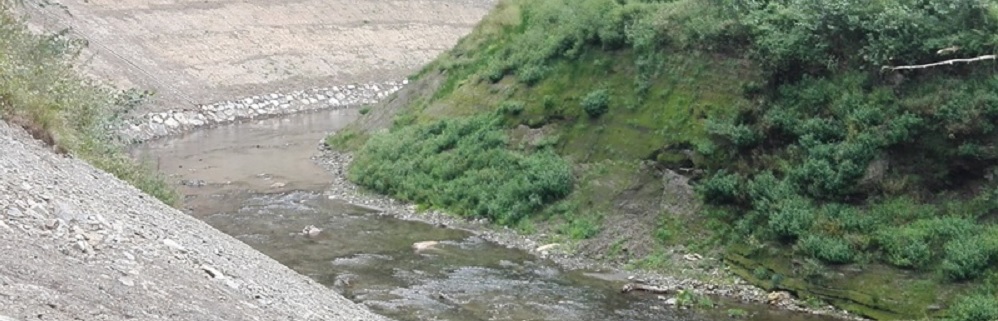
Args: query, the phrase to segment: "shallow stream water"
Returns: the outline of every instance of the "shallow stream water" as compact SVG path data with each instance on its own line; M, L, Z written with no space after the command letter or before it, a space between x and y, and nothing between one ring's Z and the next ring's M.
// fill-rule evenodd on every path
M709 311L680 310L666 305L656 295L620 294L625 275L600 271L576 271L562 269L553 262L536 257L530 253L493 244L466 231L443 228L424 223L386 217L322 195L332 177L310 159L322 138L330 131L341 127L356 117L356 110L341 110L310 113L229 125L147 143L136 149L134 155L156 164L161 171L180 183L190 213L304 275L311 277L349 298L393 319L407 321L441 320L456 321L487 320L505 321L524 320L564 321L729 320L725 309L737 307L753 313L747 320L766 321L803 321L834 320L829 318L775 310L765 306L733 305ZM300 236L301 229L309 224L321 228L323 232L314 237ZM415 251L412 244L423 241L438 241L438 245L429 250Z

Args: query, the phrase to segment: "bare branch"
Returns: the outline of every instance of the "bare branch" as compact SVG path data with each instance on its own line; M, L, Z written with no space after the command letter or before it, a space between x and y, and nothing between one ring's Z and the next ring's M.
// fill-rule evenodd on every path
M988 60L994 60L998 59L998 56L994 55L983 55L985 56L974 57L976 58L955 59L947 60L939 62L921 65L913 65L897 66L893 67L889 66L883 66L882 70L918 69L933 67L943 65L951 65L955 63L968 63L977 61Z
M938 50L936 53L939 55L948 54L953 53L959 50L961 48L958 46L952 46L950 47Z

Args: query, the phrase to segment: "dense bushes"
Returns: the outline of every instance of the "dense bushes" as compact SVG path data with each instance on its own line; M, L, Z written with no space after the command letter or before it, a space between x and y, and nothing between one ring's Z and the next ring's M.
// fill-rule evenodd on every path
M528 154L508 149L502 119L496 113L468 118L451 119L428 124L403 127L392 133L373 136L358 153L349 170L349 179L376 191L404 199L447 209L462 215L484 217L501 224L514 224L526 216L538 211L544 206L564 197L571 192L573 182L569 165L549 149L536 150Z
M961 56L988 53L994 49L994 28L988 2L973 0L912 0L890 1L840 0L824 1L789 0L768 1L730 1L734 3L745 3L743 23L750 29L754 43L753 56L774 75L783 79L794 79L803 75L846 69L874 69L883 65L904 64L938 60L937 50L956 45L961 47Z
M998 261L998 226L992 226L991 228L982 232L964 236L950 242L945 245L945 259L942 264L942 269L946 276L957 281L962 281L975 278L983 275L984 271Z
M730 46L729 42L745 40L746 28L735 28L732 18L721 15L722 5L698 1L620 0L545 0L521 7L523 11L522 25L511 31L509 43L490 56L483 76L494 83L509 75L516 75L519 81L527 85L533 85L545 77L555 61L576 59L587 50L598 49L607 51L630 50L635 53L636 81L640 89L647 89L649 82L661 69L662 49L666 47L693 47L701 45L720 48Z
M758 103L742 107L736 117L710 119L707 126L719 148L702 152L716 165L697 188L704 200L724 214L719 217L733 226L727 236L736 239L748 235L791 246L799 253L833 265L874 259L904 269L936 271L947 280L963 281L981 278L998 260L998 228L986 223L994 217L996 184L982 178L992 175L998 155L998 77L993 75L994 62L984 62L972 67L952 66L902 73L880 71L882 65L916 64L948 59L943 48L957 46L961 57L993 53L998 46L998 20L994 3L978 1L827 1L777 0L769 1L723 1L736 24L727 28L745 28L747 33L727 32L729 36L744 36L751 40L744 48L756 62L767 68L767 86L747 85L745 94ZM957 319L977 319L966 315Z
M952 321L992 321L998 319L998 295L991 293L983 293L979 294L974 294L960 299L949 311L947 320Z
M804 261L832 264L881 263L925 273L937 273L940 280L979 280L997 260L990 225L995 220L994 161L998 159L998 84L993 61L909 71L882 70L883 65L918 64L991 53L998 47L998 11L991 2L971 0L829 1L791 0L673 0L506 1L504 23L493 23L491 36L473 39L479 50L460 46L439 69L448 71L448 82L439 93L461 92L436 106L466 114L479 96L499 93L522 103L501 104L500 111L531 126L543 121L565 126L555 131L569 132L560 148L569 156L575 145L590 148L594 140L616 149L639 136L664 151L683 150L674 155L659 151L649 153L666 168L697 166L696 186L718 233L732 240L757 239L804 257ZM423 133L431 127L397 132L400 141L378 140L368 149L365 162L384 164L384 170L358 169L355 177L370 186L440 206L452 206L465 213L501 217L500 207L532 208L498 196L487 198L468 188L447 192L448 198L424 191L433 188L444 190L445 168L471 168L471 179L488 181L468 159L447 156L460 147L430 149L425 145L448 135ZM722 74L721 70L736 70L724 76L741 81L742 97L702 82L701 74ZM604 117L597 129L575 125L586 118ZM505 149L476 146L472 155L509 152ZM636 75L634 86L602 80ZM431 155L435 166L418 163L412 155ZM613 121L627 122L633 131L622 130ZM611 107L615 117L605 117Z

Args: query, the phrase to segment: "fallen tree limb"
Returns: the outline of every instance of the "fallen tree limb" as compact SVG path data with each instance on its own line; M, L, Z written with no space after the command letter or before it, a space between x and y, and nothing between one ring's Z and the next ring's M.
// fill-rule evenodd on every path
M945 65L951 65L955 63L968 63L977 61L988 60L993 60L998 59L998 56L994 55L986 55L972 58L951 59L934 63L919 65L889 66L883 66L881 70L890 70L915 69L921 69L938 66Z
M622 293L626 293L634 291L641 291L653 293L658 294L663 294L675 292L677 291L673 288L661 287L637 283L629 283L624 285L621 291Z

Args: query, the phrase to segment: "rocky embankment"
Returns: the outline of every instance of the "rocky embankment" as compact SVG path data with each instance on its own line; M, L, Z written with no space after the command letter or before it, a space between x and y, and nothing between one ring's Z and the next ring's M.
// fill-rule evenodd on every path
M488 240L510 248L516 248L531 252L541 257L553 260L563 267L571 269L585 269L621 272L620 267L570 253L560 244L544 244L530 238L537 236L525 236L507 228L498 228L489 224L486 220L465 220L437 211L418 212L415 205L399 201L386 196L365 192L346 178L347 168L352 159L350 154L334 151L326 150L320 145L322 153L313 159L333 174L333 182L327 193L327 197L343 200L378 212L382 215L466 230ZM665 304L676 304L676 299L668 295L684 291L699 295L723 297L746 303L768 304L787 310L834 316L847 320L865 320L831 306L813 307L785 292L774 292L768 293L739 279L734 278L725 270L715 268L696 272L703 277L697 279L680 277L647 271L627 271L629 281L642 287L662 291L664 295L660 296ZM711 260L695 254L678 255L685 260Z
M79 160L57 155L21 130L0 122L0 213L0 320L323 320L385 320L378 316L202 222L156 200L124 182Z
M142 142L204 127L216 126L248 119L256 119L310 111L372 104L402 88L408 80L379 83L358 84L320 88L283 93L274 93L218 102L212 104L195 106L191 108L177 111L157 112L128 120L121 126L118 132L126 140L132 143Z

